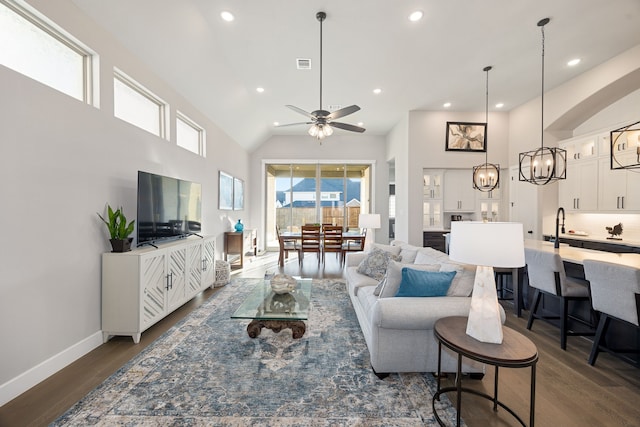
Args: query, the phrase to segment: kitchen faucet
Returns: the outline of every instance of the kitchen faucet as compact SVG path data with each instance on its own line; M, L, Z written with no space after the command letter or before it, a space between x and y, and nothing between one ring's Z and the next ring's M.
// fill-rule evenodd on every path
M565 231L565 212L563 207L559 207L557 211L556 217L555 234L554 248L559 248L559 218L561 212L562 214L562 226L561 231L564 235Z

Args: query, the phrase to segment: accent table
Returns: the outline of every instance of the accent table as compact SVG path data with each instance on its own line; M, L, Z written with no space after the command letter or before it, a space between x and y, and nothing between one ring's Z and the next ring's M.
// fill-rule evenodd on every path
M235 319L252 319L247 328L247 333L252 338L256 338L261 332L262 328L267 328L277 333L284 329L291 329L293 339L299 339L304 335L306 328L304 321L308 319L311 293L312 279L305 279L297 278L297 287L289 293L276 294L272 289L268 280L257 285L249 294L231 317Z
M460 426L461 397L462 391L480 396L493 402L493 408L496 412L499 406L505 409L519 421L521 425L526 426L524 422L514 411L498 400L498 377L499 367L518 368L531 367L530 394L530 407L529 426L534 427L536 364L538 360L538 353L535 344L525 336L510 328L503 326L503 344L494 344L481 342L466 334L467 317L449 317L440 319L435 323L434 333L439 345L438 364L437 392L433 396L432 405L434 416L441 426L445 425L438 415L435 406L435 401L439 399L441 394L453 391L457 391L456 410L456 425ZM462 387L461 378L462 360L463 356L495 367L494 388L493 396L473 389ZM440 387L441 373L441 354L443 345L456 353L458 358L455 387Z

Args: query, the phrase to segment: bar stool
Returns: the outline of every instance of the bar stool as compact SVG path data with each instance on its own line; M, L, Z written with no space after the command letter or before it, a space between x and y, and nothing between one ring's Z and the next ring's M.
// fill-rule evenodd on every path
M588 321L569 315L569 302L576 301L589 301L590 299L588 283L586 281L567 277L562 260L558 253L525 248L525 259L529 281L529 286L535 289L534 298L526 329L530 330L535 319L551 320L552 319L560 319L560 347L566 351L567 336L594 336L593 325ZM548 316L538 312L538 308L543 295L554 297L560 300L560 316ZM569 318L589 326L591 330L585 331L574 331L569 329L568 322Z
M585 277L590 283L593 309L600 313L600 317L588 363L594 365L600 350L621 353L638 353L638 349L614 349L605 347L607 329L612 319L639 327L640 311L640 269L632 267L595 260L584 260Z

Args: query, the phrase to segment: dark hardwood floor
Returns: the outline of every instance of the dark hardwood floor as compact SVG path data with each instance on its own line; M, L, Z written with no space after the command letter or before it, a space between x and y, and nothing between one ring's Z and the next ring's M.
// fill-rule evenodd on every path
M559 348L558 329L538 321L531 332L526 330L526 311L522 319L515 317L509 303L504 303L507 314L507 325L524 334L536 343L540 356L537 371L536 406L536 426L582 427L587 426L640 426L640 370L606 353L601 353L595 367L589 366L586 361L592 342L582 337L570 337L566 352ZM55 420L77 401L98 385L172 326L213 295L217 290L208 289L201 294L143 333L139 344L134 344L129 336L114 338L0 408L0 426L44 426ZM315 255L307 255L301 271L295 257L285 264L284 270L276 267L277 254L269 253L265 256L248 262L243 272L238 274L243 277L263 277L266 272L281 272L308 277L342 278L342 270L334 255L327 255L326 265L317 266ZM499 398L518 413L523 419L528 420L530 369L512 369L500 368ZM515 426L517 422L504 410L493 412L491 403L478 397L466 394L462 401L462 416L469 427ZM465 385L491 394L493 389L493 369L489 367L483 380L464 379ZM444 382L454 381L451 377Z

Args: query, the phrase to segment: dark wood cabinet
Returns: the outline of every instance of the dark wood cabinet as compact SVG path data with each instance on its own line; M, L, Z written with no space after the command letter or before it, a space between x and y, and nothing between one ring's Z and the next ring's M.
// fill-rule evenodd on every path
M445 242L444 231L423 231L423 247L431 247L442 252L445 252Z

